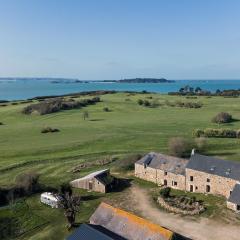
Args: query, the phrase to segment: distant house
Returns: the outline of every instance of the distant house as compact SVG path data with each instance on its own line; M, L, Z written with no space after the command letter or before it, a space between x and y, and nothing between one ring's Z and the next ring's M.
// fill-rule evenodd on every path
M240 212L240 188L240 163L238 162L224 160L213 157L206 156L196 153L193 151L189 160L169 156L158 153L150 153L135 163L135 176L155 183L159 185L163 185L182 190L191 192L206 193L221 195L228 199L227 202L227 207Z
M105 203L101 203L90 219L90 224L94 225L101 226L118 235L125 239L134 240L144 240L148 239L155 240L171 240L174 236L173 232L158 225L152 223L146 220L126 211L113 207Z
M89 240L127 240L101 226L94 225L88 224L83 224L73 232L66 240L82 240L80 239Z
M105 193L109 191L113 188L114 180L114 179L110 174L109 168L104 170L102 170L94 172L84 177L74 180L70 182L70 185L75 188L80 188L89 190L99 192Z
M60 197L57 196L52 193L48 192L45 192L41 194L40 199L41 202L50 206L53 208L57 208L59 207Z

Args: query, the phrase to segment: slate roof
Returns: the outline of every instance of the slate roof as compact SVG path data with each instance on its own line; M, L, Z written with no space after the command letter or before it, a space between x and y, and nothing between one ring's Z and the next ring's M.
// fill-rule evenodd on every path
M145 165L148 167L150 167L156 169L160 169L165 171L172 172L176 174L179 174L184 175L185 173L185 168L188 162L188 160L187 159L179 158L171 156L153 152L150 152L142 158L136 162L138 164Z
M78 181L87 180L87 179L90 180L94 178L98 179L101 182L105 185L106 185L110 184L113 180L113 176L112 178L109 173L109 169L103 169L105 170L100 170L89 174L81 178L73 180L71 183L78 182Z
M240 205L240 184L236 184L234 187L234 188L231 194L228 199L228 202L231 202L235 204Z
M224 177L236 180L240 180L240 163L232 161L219 159L218 158L206 156L195 153L191 157L186 167L187 168L207 173Z
M83 240L81 239L88 240L127 240L120 236L106 229L101 226L99 226L88 224L83 224L73 232L66 240Z
M105 203L101 203L90 219L90 223L93 224L100 225L109 230L127 239L132 240L144 240L148 239L155 240L171 240L173 237L173 232L158 225L152 223L146 220L135 215L117 208L115 208Z

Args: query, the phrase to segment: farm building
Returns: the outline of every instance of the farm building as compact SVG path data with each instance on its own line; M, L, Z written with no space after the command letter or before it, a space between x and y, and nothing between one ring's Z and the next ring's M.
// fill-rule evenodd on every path
M45 192L41 194L40 199L41 202L50 206L53 208L57 208L59 207L59 203L60 199L59 197L49 192Z
M159 185L164 185L169 187L191 192L207 193L224 196L227 200L227 207L228 207L236 211L240 211L240 163L232 161L224 160L199 154L193 151L189 160L169 156L158 153L150 153L135 163L135 176L155 183Z
M240 211L240 184L236 184L234 188L227 201L227 207L235 211Z
M178 189L185 189L185 170L188 160L153 152L145 155L145 156L135 163L135 176L155 183L159 185L163 185Z
M111 206L105 203L101 203L90 219L90 224L94 225L101 226L118 235L125 239L134 240L144 240L148 239L155 240L171 240L174 236L173 232L158 225L152 223L146 220L135 215L120 209Z
M73 232L66 240L78 240L82 239L87 240L94 240L92 239L101 240L126 240L126 239L106 229L101 226L94 225L88 224L83 224Z
M114 179L110 174L109 168L104 170L102 170L94 172L84 177L74 180L70 182L70 185L75 188L80 188L89 190L99 192L105 193L109 191L113 188L114 180Z

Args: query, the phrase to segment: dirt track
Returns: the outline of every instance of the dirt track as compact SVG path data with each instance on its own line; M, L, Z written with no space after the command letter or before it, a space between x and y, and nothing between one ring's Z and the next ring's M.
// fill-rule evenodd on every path
M198 222L189 220L180 216L164 212L155 207L152 203L146 191L135 185L131 187L131 196L134 196L134 207L137 211L141 212L143 216L151 221L167 228L182 235L190 238L194 240L240 240L240 228L239 226L220 223L210 219L205 218L201 218Z

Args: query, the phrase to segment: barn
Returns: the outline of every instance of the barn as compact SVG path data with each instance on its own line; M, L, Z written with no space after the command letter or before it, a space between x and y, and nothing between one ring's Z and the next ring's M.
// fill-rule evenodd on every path
M105 193L111 191L114 185L114 178L110 175L110 171L109 169L105 169L103 170L97 171L87 175L87 176L74 180L70 182L70 185L75 188L80 188L92 191L100 192Z

